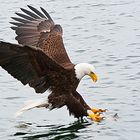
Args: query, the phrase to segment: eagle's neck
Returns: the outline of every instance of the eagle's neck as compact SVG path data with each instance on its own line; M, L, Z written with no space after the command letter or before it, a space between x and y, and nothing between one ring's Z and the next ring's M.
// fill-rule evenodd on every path
M91 70L90 67L91 69L91 64L85 63L80 63L76 65L75 65L74 69L75 69L76 78L80 80L81 80L84 76L89 74Z

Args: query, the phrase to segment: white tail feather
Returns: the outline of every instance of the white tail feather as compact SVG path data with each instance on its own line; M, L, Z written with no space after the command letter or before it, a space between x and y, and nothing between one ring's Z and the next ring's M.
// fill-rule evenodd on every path
M45 99L40 99L36 100L32 100L26 101L25 106L22 108L17 112L16 111L15 117L17 117L21 115L23 113L31 109L35 108L46 107L46 108L50 106L48 102L48 99L44 100Z

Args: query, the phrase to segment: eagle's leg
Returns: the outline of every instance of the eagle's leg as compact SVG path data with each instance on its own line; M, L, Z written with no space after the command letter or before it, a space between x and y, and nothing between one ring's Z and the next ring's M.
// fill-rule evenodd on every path
M87 111L87 114L93 121L100 122L104 117L100 114L106 111L106 109L102 109L92 108L86 103L80 94L76 91L73 93L73 95L76 99L80 101L80 102Z

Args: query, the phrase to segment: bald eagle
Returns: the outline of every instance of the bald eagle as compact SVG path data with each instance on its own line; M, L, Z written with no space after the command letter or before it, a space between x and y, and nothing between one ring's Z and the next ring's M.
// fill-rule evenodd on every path
M70 60L66 51L64 47L62 35L63 33L62 27L58 24L55 24L48 12L41 7L41 11L40 11L33 7L28 5L29 10L21 8L22 13L16 13L17 17L11 17L17 22L10 22L15 26L11 27L17 34L16 39L19 44L14 44L0 41L0 66L4 69L15 78L20 81L24 85L28 84L30 87L34 88L36 93L43 93L47 90L51 91L50 95L48 95L47 99L41 100L31 103L20 110L20 113L33 108L43 107L47 108L51 110L55 108L60 108L67 105L70 114L79 119L85 116L89 116L91 119L96 120L101 119L100 115L95 115L99 112L104 112L100 109L94 109L89 106L84 100L80 94L76 90L78 85L80 81L85 75L89 75L95 83L97 80L97 76L95 73L95 68L91 64L85 63L73 64Z

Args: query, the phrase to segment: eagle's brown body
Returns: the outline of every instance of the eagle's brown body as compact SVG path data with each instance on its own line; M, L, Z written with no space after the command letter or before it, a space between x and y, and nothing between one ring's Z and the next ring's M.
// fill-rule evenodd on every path
M10 22L15 25L12 29L16 32L17 36L16 39L20 45L12 44L10 43L0 42L0 66L6 70L15 78L21 81L24 85L29 84L29 86L33 87L37 93L43 93L48 89L52 92L48 97L48 101L51 105L51 109L55 108L59 108L66 105L69 110L70 114L72 114L76 117L79 118L87 115L87 110L91 108L86 104L82 97L76 90L77 87L80 81L77 78L75 73L74 64L70 60L68 56L64 47L62 36L63 33L60 25L55 25L52 19L46 11L41 7L42 13L30 6L28 6L31 11L26 10L21 8L24 14L16 13L20 18L13 17L14 21L15 20L19 22Z

